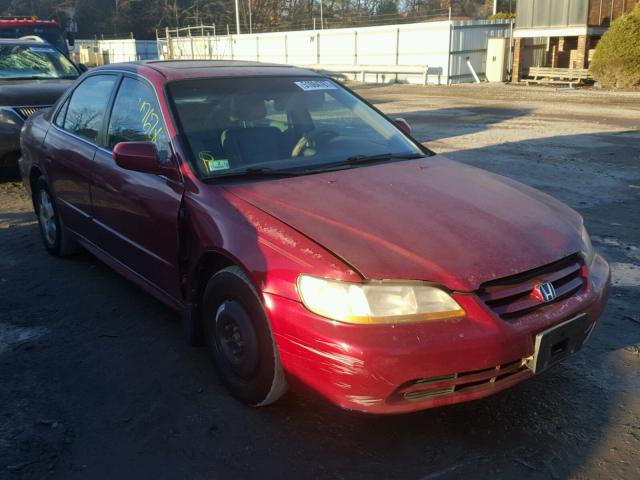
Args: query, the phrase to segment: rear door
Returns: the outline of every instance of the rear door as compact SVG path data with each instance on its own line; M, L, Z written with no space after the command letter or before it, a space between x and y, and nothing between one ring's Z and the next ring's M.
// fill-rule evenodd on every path
M57 114L43 144L48 181L54 192L59 209L66 226L78 234L92 241L95 237L91 220L92 215L90 189L90 185L93 173L94 159L105 119L108 103L118 79L118 75L99 74L87 78L79 84Z
M183 192L183 184L160 175L130 171L120 168L112 158L112 149L118 142L137 141L152 141L156 145L161 161L168 164L175 163L165 122L162 115L154 89L146 80L138 77L124 76L116 94L107 125L105 143L96 153L94 182L92 186L93 212L101 247L127 267L175 299L180 299L180 283L178 241L178 218Z

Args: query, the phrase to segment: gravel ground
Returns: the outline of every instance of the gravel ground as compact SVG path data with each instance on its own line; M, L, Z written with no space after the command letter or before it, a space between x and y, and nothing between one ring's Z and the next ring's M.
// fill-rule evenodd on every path
M291 393L275 406L257 410L245 408L227 395L212 370L205 352L185 345L176 315L89 255L62 260L47 255L40 242L34 216L20 184L6 180L0 183L0 478L330 478L340 479L403 478L415 480L496 477L530 479L640 478L640 126L640 94L485 85L426 87L398 85L382 87L356 86L359 92L391 116L403 116L413 125L416 138L449 157L518 179L562 199L584 215L596 248L612 263L615 283L607 309L588 347L561 366L497 396L471 403L396 417L371 417L343 412L307 395Z

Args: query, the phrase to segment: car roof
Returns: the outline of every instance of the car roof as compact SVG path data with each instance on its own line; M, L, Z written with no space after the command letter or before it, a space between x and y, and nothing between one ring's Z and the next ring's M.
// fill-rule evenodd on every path
M29 46L42 46L44 45L49 46L50 44L44 40L40 41L39 40L23 39L8 39L2 38L0 41L0 45L6 45Z
M290 76L322 76L313 71L293 66L258 62L229 60L175 60L173 61L147 61L106 65L92 70L93 71L114 69L144 74L145 71L154 71L159 73L169 81L196 78L225 77Z

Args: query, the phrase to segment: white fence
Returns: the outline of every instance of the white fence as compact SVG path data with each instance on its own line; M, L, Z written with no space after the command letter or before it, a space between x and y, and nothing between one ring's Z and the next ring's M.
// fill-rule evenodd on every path
M209 59L242 60L288 64L336 72L361 81L383 82L402 81L417 83L424 83L424 69L428 67L427 82L434 84L447 84L474 81L467 63L468 59L479 76L484 77L488 37L508 37L510 33L510 21L447 21L355 28L232 35L204 35L181 37L166 35L158 40L158 57L166 59ZM380 67L390 72L379 74ZM412 69L417 73L403 73ZM368 70L377 73L362 74ZM394 73L393 66L399 67Z
M78 61L89 66L93 66L116 63L130 62L144 60L153 60L158 58L158 50L156 41L143 41L131 39L120 39L116 40L76 40L74 55L78 57Z

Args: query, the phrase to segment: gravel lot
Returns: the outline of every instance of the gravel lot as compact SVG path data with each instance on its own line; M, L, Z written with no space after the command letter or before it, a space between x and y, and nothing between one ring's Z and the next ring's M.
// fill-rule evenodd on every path
M640 94L485 85L430 87L400 85L383 87L361 86L355 88L386 113L408 119L416 137L449 157L518 179L562 199L584 215L596 248L612 263L615 283L608 308L588 347L563 365L509 391L481 401L396 417L370 417L340 411L304 394L291 393L275 406L257 410L246 408L229 397L215 375L204 350L186 346L175 314L87 254L61 261L46 254L39 239L34 214L20 184L7 180L0 182L0 478L309 478L362 479L381 478L432 479L500 477L526 479L640 478Z

